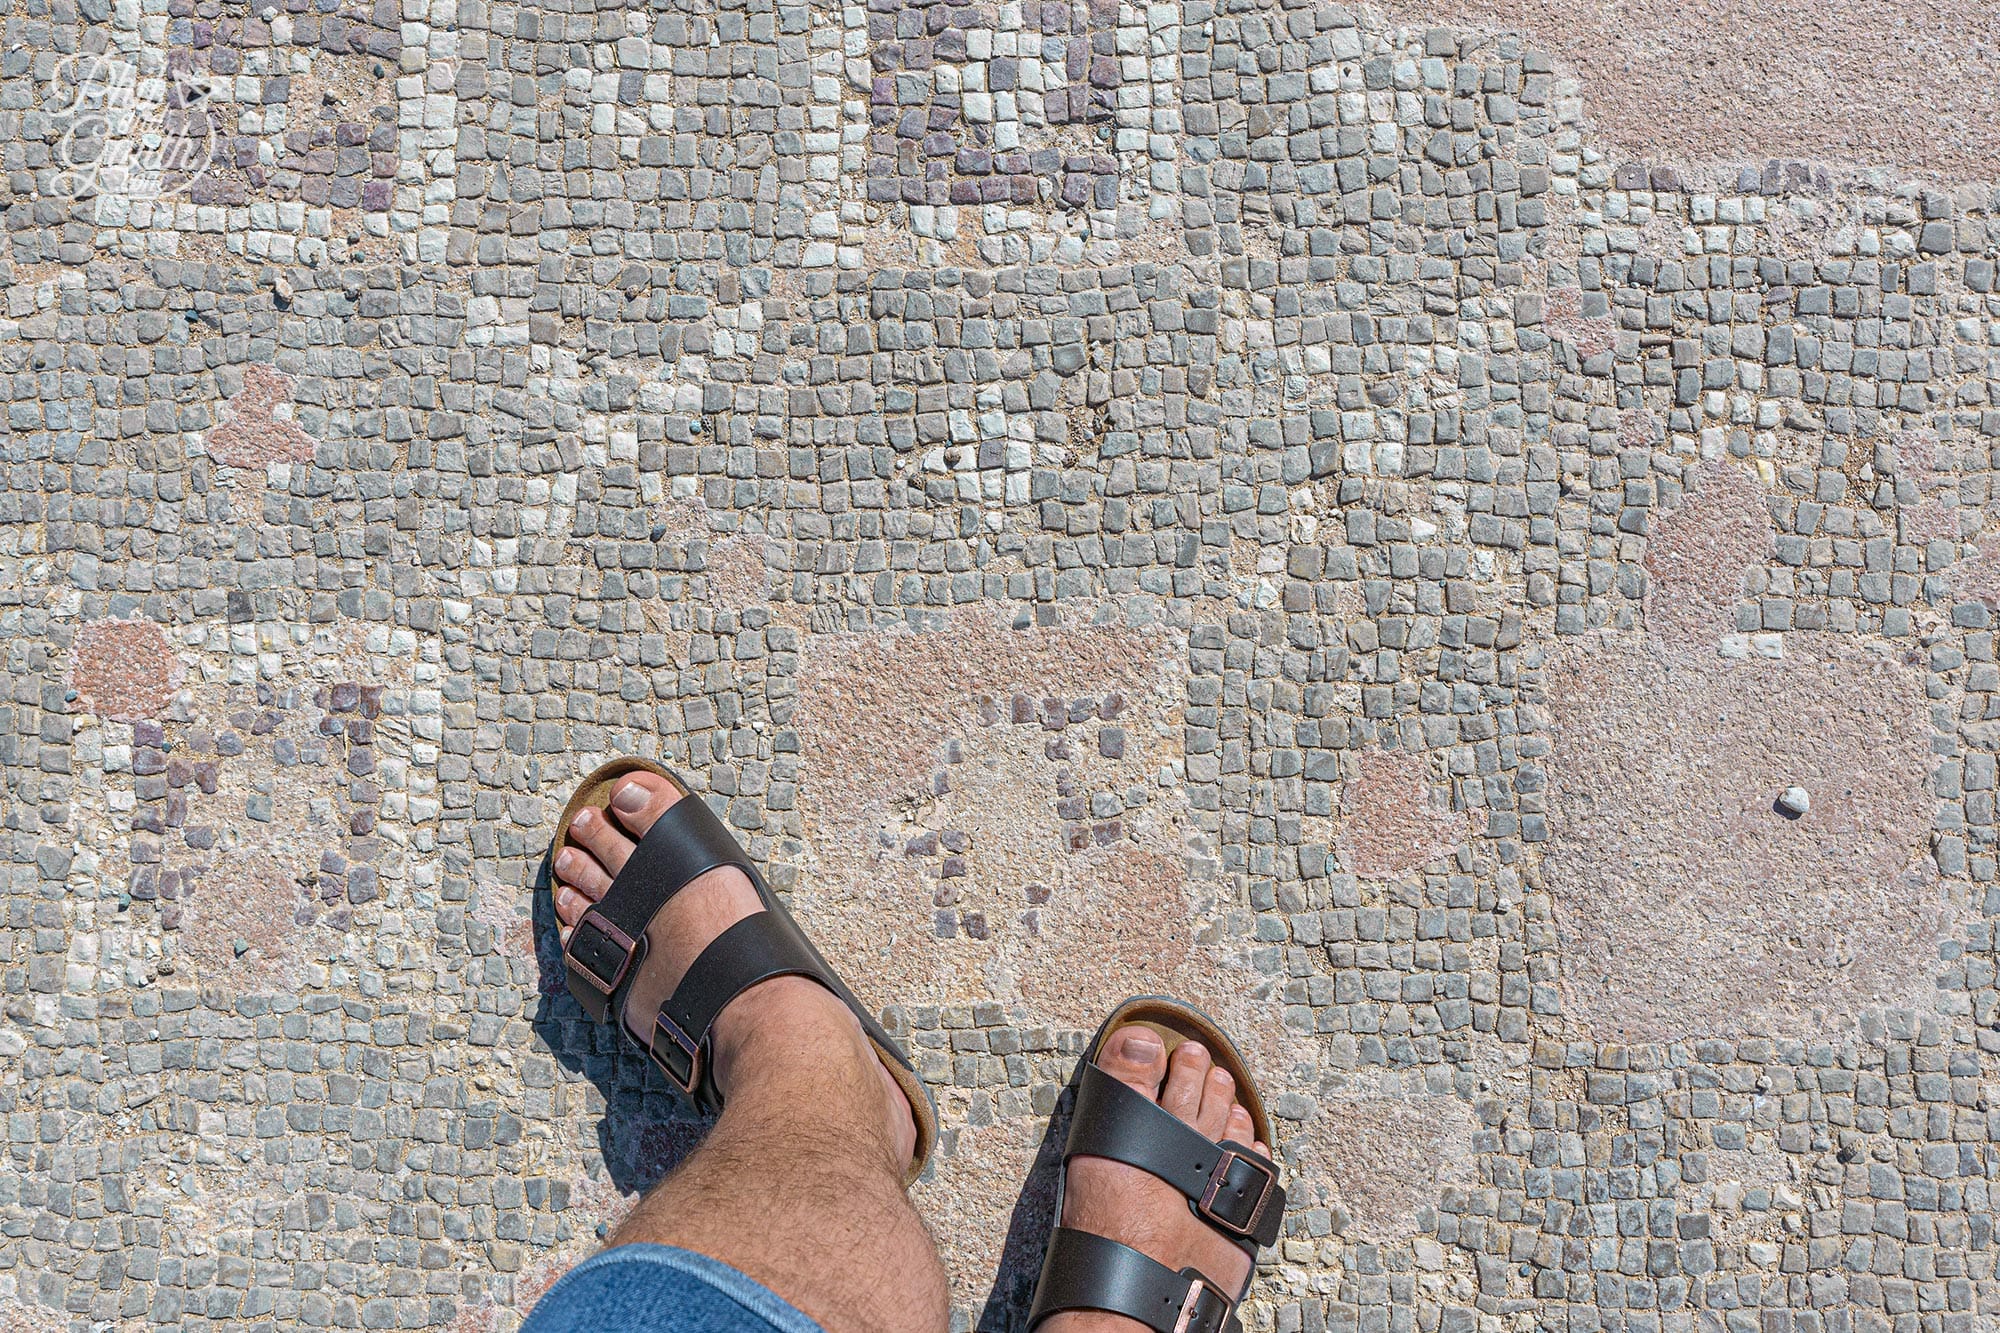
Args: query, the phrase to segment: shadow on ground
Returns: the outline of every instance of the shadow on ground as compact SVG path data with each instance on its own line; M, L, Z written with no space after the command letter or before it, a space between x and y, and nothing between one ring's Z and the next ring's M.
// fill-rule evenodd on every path
M1077 1083L1083 1065L1080 1061L1047 1124L1010 1216L1008 1228L992 1286L985 1300L976 1325L977 1333L1026 1333L1030 1308L1058 1206L1058 1191L1063 1155Z
M625 1040L613 1023L594 1023L568 991L550 882L552 869L546 854L533 882L533 927L539 976L538 1003L531 1027L563 1069L582 1075L597 1090L605 1108L595 1129L609 1180L621 1196L640 1196L682 1163L705 1133L712 1120L698 1112L632 1042Z

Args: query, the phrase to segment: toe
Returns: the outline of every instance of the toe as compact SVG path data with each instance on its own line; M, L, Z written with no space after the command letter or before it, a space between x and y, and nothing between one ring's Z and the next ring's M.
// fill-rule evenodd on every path
M642 837L658 817L674 804L681 794L666 778L644 771L628 775L620 780L612 794L610 812L633 838Z
M1165 1047L1158 1034L1143 1026L1133 1025L1114 1033L1099 1053L1096 1062L1106 1072L1152 1100L1157 1100L1167 1065Z
M611 883L611 876L597 857L578 846L565 846L556 856L552 868L557 880L577 891L591 901L601 898Z
M1193 1123L1197 1130L1209 1139L1220 1139L1226 1130L1231 1109L1235 1106L1235 1082L1229 1072L1217 1065L1208 1070L1203 1086L1200 1105Z
M636 845L635 839L627 834L621 826L602 811L587 807L578 812L571 822L569 832L572 842L586 850L607 877L607 883L621 871Z
M1197 1042L1187 1041L1176 1047L1169 1060L1169 1068L1160 1102L1165 1109L1191 1124L1197 1121L1207 1074L1212 1064L1206 1048Z
M1254 1124L1248 1112L1240 1105L1234 1105L1229 1111L1223 1138L1239 1144L1247 1144L1253 1142Z
M573 927L587 909L593 900L570 885L558 882L554 891L555 908L560 921L565 928Z

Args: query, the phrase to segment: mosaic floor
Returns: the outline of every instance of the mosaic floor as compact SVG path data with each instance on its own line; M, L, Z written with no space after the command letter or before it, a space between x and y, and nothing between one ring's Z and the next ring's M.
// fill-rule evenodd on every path
M949 1131L920 1199L950 1261L960 1331L1020 1329L1053 1191L1048 1121L1096 1017L1131 991L1186 994L1234 1027L1266 1076L1296 1203L1245 1314L1252 1333L1986 1333L1999 1328L2000 1008L1995 971L2000 245L2000 18L1962 0L1771 17L1719 2L1458 0L1366 10L1300 0L697 0L528 6L472 0L9 0L0 59L0 654L0 914L0 1331L330 1327L504 1333L699 1136L701 1124L562 992L542 874L551 820L579 774L624 751L664 758L727 817L850 978L917 1052Z

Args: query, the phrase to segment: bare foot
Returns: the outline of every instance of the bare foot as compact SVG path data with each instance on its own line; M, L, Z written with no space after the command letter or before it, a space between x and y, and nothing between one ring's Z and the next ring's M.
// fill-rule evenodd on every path
M752 1020L770 1023L774 1000L782 1000L783 1021L790 1027L824 1031L829 1059L846 1052L874 1067L886 1092L884 1113L901 1163L909 1163L916 1149L916 1130L907 1097L883 1065L855 1017L834 993L804 977L780 977L758 984L729 1003L715 1021L712 1038L716 1084L726 1092L732 1071L755 1040ZM621 1020L643 1047L650 1039L654 1015L707 944L735 922L765 909L753 886L740 870L725 867L696 878L664 905L647 928L648 948L628 990ZM682 796L666 780L640 771L618 780L607 812L585 807L570 822L570 841L555 861L555 904L564 937L593 902L602 897L646 830Z
M1253 1261L1235 1243L1194 1215L1180 1190L1137 1168L1105 1158L1081 1155L1069 1161L1061 1225L1116 1240L1174 1269L1193 1268L1226 1294L1233 1295L1247 1277ZM1236 1100L1234 1079L1211 1061L1205 1046L1184 1041L1169 1058L1158 1035L1145 1027L1131 1026L1112 1034L1096 1062L1105 1071L1214 1140L1232 1139L1268 1156L1266 1144L1252 1140L1252 1117ZM1052 1315L1039 1333L1125 1333L1145 1327L1135 1319L1097 1311L1073 1311Z

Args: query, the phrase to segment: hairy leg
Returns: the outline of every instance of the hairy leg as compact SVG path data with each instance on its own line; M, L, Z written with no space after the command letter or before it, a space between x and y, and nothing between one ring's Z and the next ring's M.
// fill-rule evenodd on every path
M713 1131L680 1168L649 1193L613 1236L612 1244L646 1241L683 1247L721 1259L785 1297L833 1333L890 1330L943 1330L949 1317L945 1277L932 1240L900 1184L909 1149L891 1133L876 1056L846 1009L812 982L789 977L760 985L729 1007L717 1028L716 1055L728 1102Z
M949 1321L946 1281L934 1244L900 1184L916 1143L910 1108L850 1012L826 989L801 977L762 982L729 1003L711 1033L715 1073L726 1104L713 1130L678 1169L648 1194L613 1234L610 1245L646 1242L678 1246L719 1260L767 1286L833 1333L943 1330ZM663 909L648 932L649 952L624 1013L628 1026L641 1030L709 938L762 906L741 872L723 869L694 881ZM590 811L571 827L576 843L558 862L558 914L567 927L606 889L637 839L676 798L672 790L648 775L634 775L607 817Z

